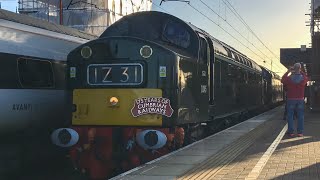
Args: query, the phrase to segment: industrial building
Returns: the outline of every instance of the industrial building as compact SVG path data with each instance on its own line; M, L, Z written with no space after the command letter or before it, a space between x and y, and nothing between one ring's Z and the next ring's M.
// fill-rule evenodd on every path
M99 35L110 25L124 16L135 12L142 11L147 11L151 10L152 2L151 0L19 0L19 4L18 11L20 14L24 14L49 21L55 23L67 26L81 30L95 35Z

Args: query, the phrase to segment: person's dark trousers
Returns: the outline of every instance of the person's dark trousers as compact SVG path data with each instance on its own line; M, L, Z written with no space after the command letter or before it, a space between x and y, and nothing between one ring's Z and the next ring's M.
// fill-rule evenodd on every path
M287 118L287 101L285 101L285 108L283 118L283 120L287 120L286 116Z
M297 132L298 134L302 134L304 129L304 101L302 100L287 100L287 111L288 129L288 133L294 133L294 112L296 109L298 122Z

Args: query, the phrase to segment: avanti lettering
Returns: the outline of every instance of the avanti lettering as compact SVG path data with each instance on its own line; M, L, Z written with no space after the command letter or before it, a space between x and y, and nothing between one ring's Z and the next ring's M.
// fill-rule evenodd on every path
M17 111L31 111L32 109L32 105L30 104L13 104L12 109L12 110Z

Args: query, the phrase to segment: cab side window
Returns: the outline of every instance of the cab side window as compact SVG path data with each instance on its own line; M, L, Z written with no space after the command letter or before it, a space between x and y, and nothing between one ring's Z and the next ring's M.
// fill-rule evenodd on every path
M205 39L201 38L200 39L200 43L199 58L201 63L205 64L207 63L208 49L207 43Z
M18 67L19 79L21 84L23 88L53 88L54 86L54 78L52 66L51 62L43 60L37 60L21 58L19 59L18 60Z

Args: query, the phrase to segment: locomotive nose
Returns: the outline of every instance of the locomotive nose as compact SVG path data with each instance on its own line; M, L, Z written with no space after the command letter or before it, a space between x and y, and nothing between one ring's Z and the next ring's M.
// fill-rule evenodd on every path
M70 147L74 145L78 142L79 138L79 134L74 130L69 128L62 128L55 130L51 135L51 139L52 143L58 146L63 147Z

